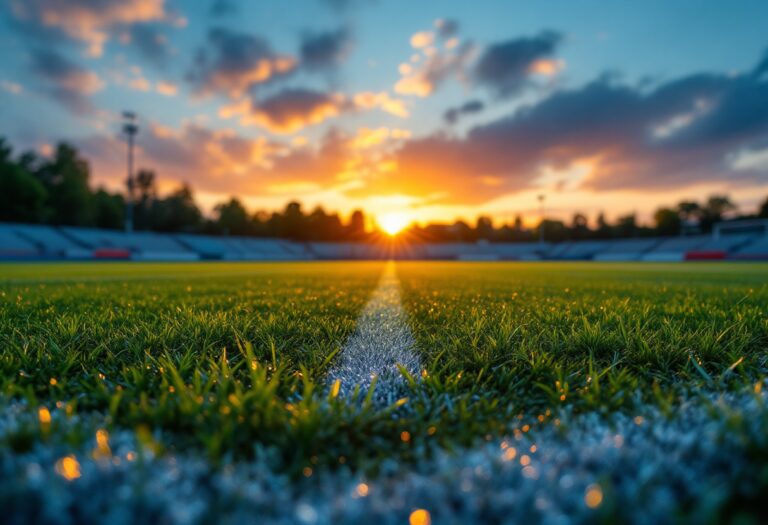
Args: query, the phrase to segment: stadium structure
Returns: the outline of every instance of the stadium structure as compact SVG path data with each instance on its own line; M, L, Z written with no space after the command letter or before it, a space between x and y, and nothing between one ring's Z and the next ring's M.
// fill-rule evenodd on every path
M434 243L394 240L381 243L343 242L300 242L269 238L122 231L76 227L5 223L0 225L0 260L127 260L150 261L186 261L209 260L242 261L359 260L395 259L412 260L463 260L506 261L567 260L602 261L649 261L666 262L708 260L768 260L768 220L725 222L715 225L711 234L686 236L574 241L563 242L493 243L482 241L475 243Z

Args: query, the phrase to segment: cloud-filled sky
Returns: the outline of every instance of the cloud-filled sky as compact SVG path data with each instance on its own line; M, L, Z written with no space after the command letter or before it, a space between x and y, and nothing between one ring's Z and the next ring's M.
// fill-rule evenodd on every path
M77 145L91 161L95 183L117 190L124 180L125 145L120 136L121 111L129 109L139 114L138 165L157 170L165 190L187 181L206 208L234 194L253 207L276 209L292 198L344 212L360 207L377 214L398 210L418 220L470 219L483 212L505 221L518 212L535 219L538 194L545 194L548 214L566 217L577 211L611 215L633 211L646 218L657 205L727 192L747 211L768 193L768 7L763 0L664 0L643 2L466 0L195 0L7 0L0 8L2 58L0 62L0 133L20 148L47 151L62 139Z

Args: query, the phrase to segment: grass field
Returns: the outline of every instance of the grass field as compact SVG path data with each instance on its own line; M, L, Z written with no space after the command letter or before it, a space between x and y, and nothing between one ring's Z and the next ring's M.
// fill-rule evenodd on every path
M338 384L328 380L388 263L346 262L342 263L34 264L0 265L0 475L0 502L15 522L148 521L178 523L237 521L256 512L264 523L355 523L368 518L377 523L650 522L759 522L766 518L760 502L768 493L768 416L763 393L768 363L768 264L395 263L402 304L421 372L404 374L395 399L378 403L377 385L340 396Z

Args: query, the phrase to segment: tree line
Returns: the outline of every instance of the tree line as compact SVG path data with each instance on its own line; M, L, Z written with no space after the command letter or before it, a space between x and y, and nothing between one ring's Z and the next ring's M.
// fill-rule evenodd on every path
M102 188L92 189L90 165L73 146L63 143L58 145L49 158L30 151L15 156L6 139L0 138L0 221L121 229L125 219L125 197L119 193L112 193ZM366 217L361 210L354 211L346 223L335 213L328 213L320 206L306 214L298 202L289 202L282 211L250 213L236 197L215 205L211 217L205 217L195 202L192 188L185 184L165 197L158 194L156 173L142 168L134 178L134 228L139 231L181 232L285 238L303 241L365 241L379 234L366 230ZM519 214L511 223L496 227L489 217L480 216L473 226L460 220L451 225L433 224L409 227L407 234L415 239L434 242L475 242L483 239L491 242L534 241L540 238L542 229L546 241L601 239L680 235L684 233L708 233L713 225L727 217L731 219L768 218L768 197L754 215L741 214L727 196L715 195L702 202L684 201L673 207L661 207L655 212L653 225L640 225L633 213L609 222L601 212L591 226L585 214L575 213L570 222L546 218L533 228L525 228Z

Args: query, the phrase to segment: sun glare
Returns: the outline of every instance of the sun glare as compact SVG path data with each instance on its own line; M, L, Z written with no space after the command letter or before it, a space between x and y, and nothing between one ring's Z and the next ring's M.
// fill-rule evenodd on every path
M391 212L381 216L378 220L381 229L387 234L391 236L395 236L408 226L409 222L409 217L405 214L401 212Z

